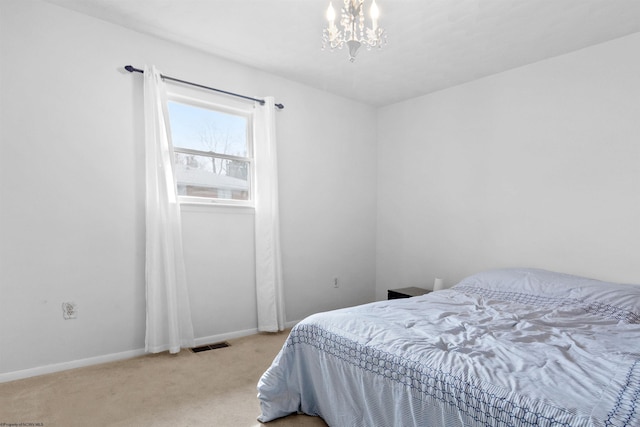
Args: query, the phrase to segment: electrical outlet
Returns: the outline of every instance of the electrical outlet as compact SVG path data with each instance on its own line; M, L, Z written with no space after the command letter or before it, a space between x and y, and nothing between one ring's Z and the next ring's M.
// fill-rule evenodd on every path
M334 277L333 282L334 288L338 288L339 286L339 282L337 277Z
M72 302L63 302L62 304L63 318L66 320L72 319L76 319L77 317L78 311L76 303Z

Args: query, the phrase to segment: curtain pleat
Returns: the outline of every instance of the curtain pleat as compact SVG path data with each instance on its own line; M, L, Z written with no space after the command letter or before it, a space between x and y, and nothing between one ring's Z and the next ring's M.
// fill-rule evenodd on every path
M147 352L155 353L168 350L172 353L177 353L182 348L194 346L194 336L187 290L185 268L183 255L180 210L176 189L173 167L173 150L169 138L167 105L164 83L158 70L152 66L145 66L144 73L145 158L146 186L146 327L145 348Z
M256 282L258 330L265 332L272 332L284 330L285 320L279 221L277 165L274 97L264 97L264 105L256 104L256 112L254 121L255 149L255 245Z

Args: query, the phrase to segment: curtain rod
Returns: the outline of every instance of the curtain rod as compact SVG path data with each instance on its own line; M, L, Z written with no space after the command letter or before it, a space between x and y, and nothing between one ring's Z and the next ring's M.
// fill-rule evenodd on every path
M205 89L222 93L233 96L238 97L249 100L256 101L262 105L266 104L264 100L250 97L231 92L226 91L210 87L187 81L168 76L161 74L161 78L168 80L189 85ZM130 72L135 72L144 73L144 70L136 68L130 65L126 65L124 69ZM281 104L273 104L279 109L283 109L285 105Z

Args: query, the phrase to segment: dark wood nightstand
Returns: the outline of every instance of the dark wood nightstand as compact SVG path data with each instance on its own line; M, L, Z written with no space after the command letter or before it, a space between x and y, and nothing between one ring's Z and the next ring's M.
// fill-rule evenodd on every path
M388 300L394 299L407 298L423 295L431 292L431 290L421 288L417 287L408 287L404 288L388 290Z

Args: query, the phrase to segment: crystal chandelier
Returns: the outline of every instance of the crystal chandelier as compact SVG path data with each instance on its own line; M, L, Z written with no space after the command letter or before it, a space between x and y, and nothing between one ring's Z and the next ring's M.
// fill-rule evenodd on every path
M364 0L344 0L344 4L341 11L341 17L339 26L335 25L336 13L330 1L326 16L328 21L328 26L323 30L322 45L323 51L327 46L332 50L336 48L340 49L346 44L349 49L350 62L354 62L359 49L364 44L368 50L374 47L380 48L386 41L386 35L383 29L378 26L379 9L376 4L375 0L373 0L370 9L370 13L372 24L371 28L365 27L365 21L363 7Z

